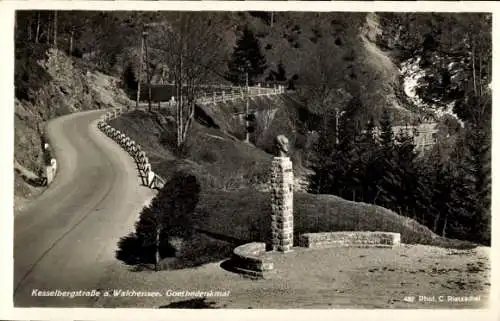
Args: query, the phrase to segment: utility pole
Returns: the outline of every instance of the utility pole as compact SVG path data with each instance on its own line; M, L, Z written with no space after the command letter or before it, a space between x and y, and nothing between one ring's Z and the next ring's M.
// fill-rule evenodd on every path
M144 41L144 32L141 36L141 45L139 59L139 63L138 80L137 91L136 106L137 110L139 108L139 104L141 89L142 73L143 61Z
M148 109L150 112L152 108L151 85L151 74L149 66L147 46L147 40L148 32L143 32L144 45L145 57L146 73L146 77L148 88Z

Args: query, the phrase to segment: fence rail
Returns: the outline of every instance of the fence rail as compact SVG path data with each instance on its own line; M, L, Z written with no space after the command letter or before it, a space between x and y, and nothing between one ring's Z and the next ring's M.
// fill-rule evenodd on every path
M247 97L252 98L254 97L278 95L285 93L285 88L282 84L271 88L257 86L249 87L247 92L246 88L240 87L227 87L223 89L214 85L204 85L208 88L216 88L216 90L202 93L196 100L197 103L202 104L214 104L240 100L244 101ZM171 96L170 100L166 101L165 100L151 101L151 107L170 108L176 106L178 100L176 100L175 96ZM143 100L139 106L143 106L150 103ZM182 99L186 99L184 95Z

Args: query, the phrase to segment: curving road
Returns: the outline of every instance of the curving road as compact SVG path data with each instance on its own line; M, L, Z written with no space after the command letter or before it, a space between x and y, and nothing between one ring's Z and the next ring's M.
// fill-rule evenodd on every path
M103 283L118 284L119 280L112 280L113 276L106 272L121 263L114 258L118 239L130 232L141 208L152 197L154 192L142 186L133 159L116 144L97 129L96 120L105 111L90 111L63 116L50 122L47 131L58 161L58 172L55 179L47 191L14 216L14 305L19 307L38 306L91 306L96 299L91 297L67 298L33 296L34 290L48 291L52 290L71 291L99 289L99 285Z

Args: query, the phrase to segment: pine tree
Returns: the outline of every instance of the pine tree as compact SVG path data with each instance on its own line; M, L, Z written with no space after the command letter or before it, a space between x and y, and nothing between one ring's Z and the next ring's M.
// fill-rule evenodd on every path
M127 66L123 72L122 77L122 83L125 90L127 94L132 97L136 94L137 90L138 81L137 81L135 73L132 65L131 63L127 65Z
M359 185L360 195L359 196L359 200L365 202L372 202L376 194L376 191L377 171L375 164L379 150L379 147L375 137L375 124L372 118L367 124L356 145L357 146L356 151L358 155L355 166L358 170L358 175L354 178Z
M286 73L284 65L282 61L280 61L277 68L276 77L276 81L281 82L283 82L287 80Z
M265 58L261 51L259 40L254 35L252 31L246 26L241 37L237 41L231 59L228 63L228 70L227 79L234 84L241 85L245 84L246 71L248 75L249 84L254 85L258 77L261 76L267 67Z
M389 151L393 149L394 143L394 135L392 129L392 122L390 114L387 108L384 108L380 121L380 141L382 148L388 152Z
M402 131L396 137L395 156L396 154L396 165L393 169L400 181L399 188L394 190L398 206L404 214L406 216L411 216L412 212L416 206L415 190L419 187L417 166L416 165L416 159L417 155L415 151L415 146L413 137L406 131Z
M380 144L381 150L376 162L376 165L380 174L380 178L377 184L378 191L375 197L374 202L399 212L396 201L395 191L399 189L401 184L395 162L396 158L394 145L394 135L392 129L392 121L388 110L384 109L380 122Z

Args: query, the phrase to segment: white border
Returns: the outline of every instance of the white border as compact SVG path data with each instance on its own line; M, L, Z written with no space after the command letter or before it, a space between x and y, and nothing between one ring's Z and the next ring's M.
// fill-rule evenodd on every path
M402 319L406 321L419 320L500 320L500 316L498 306L500 302L500 290L498 286L499 254L496 250L500 246L494 232L498 230L499 220L496 214L500 205L496 199L497 181L493 179L492 186L492 278L490 309L480 310L356 310L352 309L334 310L202 310L96 309L58 309L48 308L12 309L13 277L12 247L13 233L13 175L12 166L13 144L13 122L14 90L13 86L14 64L14 44L13 40L14 10L20 9L115 10L199 10L234 11L254 10L269 11L369 11L474 12L493 12L493 57L498 57L500 38L500 4L495 2L460 2L382 1L351 2L345 1L325 2L273 1L91 1L0 1L0 38L3 52L0 61L0 91L2 99L0 114L2 137L0 157L0 167L2 182L0 193L1 197L0 225L2 229L0 235L0 252L3 256L0 277L0 318L11 320L31 320L54 319L107 320L111 319L132 320L145 319L150 320L163 319L198 320L198 318L220 320L252 320L265 318L302 320L311 317L322 319L348 320L359 319ZM499 168L496 164L494 155L499 155L498 111L493 108L492 177L500 177ZM495 58L493 64L493 107L498 100L497 85L500 81Z

